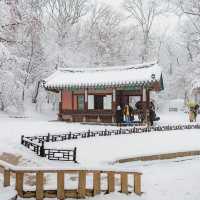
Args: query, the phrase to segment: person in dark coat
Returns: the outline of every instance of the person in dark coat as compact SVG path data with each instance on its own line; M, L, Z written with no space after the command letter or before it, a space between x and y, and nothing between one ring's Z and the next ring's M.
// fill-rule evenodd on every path
M149 113L150 111L149 115L150 121L150 125L153 126L153 122L156 121L160 120L160 117L157 117L156 114L155 110L155 106L152 101L151 103L150 101L150 104Z
M137 108L138 112L138 117L141 122L145 121L144 120L144 114L142 110L142 101L138 101L137 103L136 101L135 107Z
M197 113L198 115L199 106L197 103L194 107L194 111L193 109L194 115L194 120L196 123Z
M155 112L151 107L149 111L150 112L149 116L150 114L150 125L153 126L153 122L155 121L156 116Z
M123 121L123 116L122 109L120 105L118 105L116 111L116 120L117 126L121 126L121 122Z

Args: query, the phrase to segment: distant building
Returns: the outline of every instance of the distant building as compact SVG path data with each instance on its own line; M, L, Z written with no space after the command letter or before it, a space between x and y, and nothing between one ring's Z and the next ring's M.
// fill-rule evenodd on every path
M150 103L150 91L160 91L164 89L163 85L162 72L160 66L155 62L153 63L147 63L136 65L114 67L92 68L83 68L79 69L75 68L69 68L59 69L45 80L44 81L44 86L46 90L59 93L60 95L60 102L58 115L60 120L75 122L116 122L116 111L118 104L122 107L127 104L131 105L134 109L135 114L142 113L145 117L146 121L148 120L148 116ZM141 101L142 108L139 111L134 107L136 102Z

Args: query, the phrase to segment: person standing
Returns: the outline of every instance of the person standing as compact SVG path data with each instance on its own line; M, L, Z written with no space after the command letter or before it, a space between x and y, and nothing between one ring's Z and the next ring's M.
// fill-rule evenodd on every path
M126 124L129 124L130 122L130 113L129 106L126 104L124 108L123 115L124 113L124 120Z
M118 105L116 111L116 120L117 126L121 126L121 123L123 119L122 109L120 105Z
M188 112L189 116L189 121L192 122L195 120L195 105L196 105L193 101L189 101L187 104L187 105L189 109L189 114Z
M196 123L197 113L198 115L199 106L197 103L194 107L193 111L194 113L194 120Z
M130 105L129 106L130 119L130 122L133 123L134 121L134 111L132 106Z
M156 119L155 107L153 103L154 102L150 102L149 115L150 121L150 125L153 126L153 123Z

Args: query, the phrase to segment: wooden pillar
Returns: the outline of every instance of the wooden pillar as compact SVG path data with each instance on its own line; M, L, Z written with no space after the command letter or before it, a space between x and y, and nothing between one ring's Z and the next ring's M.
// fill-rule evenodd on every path
M16 189L16 190L19 196L22 197L23 197L23 183L24 173L20 172L16 172L16 187L15 185Z
M75 103L74 100L74 92L72 90L71 94L71 98L72 106L71 110L74 110L74 106L75 108L74 103Z
M112 118L112 122L115 122L116 116L116 90L117 89L113 88L112 95L112 111L113 115Z
M58 116L58 120L62 120L62 89L59 93L59 110L58 113L59 111Z
M147 107L146 104L147 98L146 94L147 96L146 89L144 86L142 89L142 105L143 109L142 107L144 118L144 123L147 123Z
M148 89L146 89L146 113L147 123L149 126L150 122L150 90Z
M114 192L115 190L115 176L114 172L108 172L107 174L108 178L107 176L108 186L108 193Z
M57 198L60 200L64 200L65 198L64 183L64 172L57 172Z
M121 192L127 194L128 194L128 175L125 171L124 173L121 173Z
M134 192L139 195L141 194L141 174L137 173L135 173L134 176Z
M5 187L10 186L10 171L5 169L4 172L4 182L3 186Z
M86 172L84 171L79 171L79 175L78 190L78 198L85 198L86 192Z
M94 172L93 175L93 194L95 197L95 195L100 193L101 187L101 175L100 171L96 171L98 172Z
M44 194L44 185L43 172L37 172L36 175L36 200L43 200Z
M84 110L87 111L88 109L88 89L85 89L84 94Z

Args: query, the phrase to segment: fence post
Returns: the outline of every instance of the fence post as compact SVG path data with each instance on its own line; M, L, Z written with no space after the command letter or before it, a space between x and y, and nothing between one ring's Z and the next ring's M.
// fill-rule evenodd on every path
M139 195L141 194L141 174L139 173L134 173L134 192Z
M77 162L76 158L77 156L77 147L75 147L73 151L73 160L76 164Z
M23 197L23 181L24 173L20 172L16 172L16 186L15 184L16 190L17 192L20 197Z
M95 196L95 195L100 193L101 187L101 175L100 171L97 171L93 173L93 196Z
M108 188L108 193L114 192L115 190L115 176L114 172L108 172L107 174Z
M64 183L64 172L58 171L57 174L57 198L60 200L64 200L65 198Z
M120 174L121 180L121 192L124 193L128 194L128 174L124 172Z
M68 135L68 139L69 141L72 137L72 135L70 131Z
M42 141L41 144L40 151L40 155L41 157L45 157L44 143L44 141Z
M23 146L24 142L24 135L22 135L21 138L21 143Z
M5 169L4 170L4 185L3 183L4 187L10 186L10 171Z
M48 133L47 138L47 142L51 141L50 140L50 133Z
M90 137L90 128L87 133L87 137Z
M85 198L86 192L86 171L79 171L79 175L78 190L78 198Z
M43 188L44 186L42 185L44 184L43 180L44 182L43 177L43 172L36 172L36 199L39 200L43 200Z

